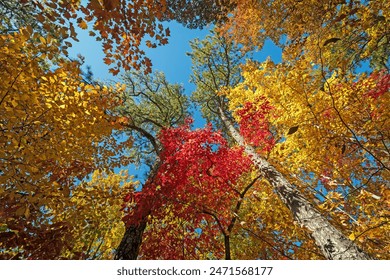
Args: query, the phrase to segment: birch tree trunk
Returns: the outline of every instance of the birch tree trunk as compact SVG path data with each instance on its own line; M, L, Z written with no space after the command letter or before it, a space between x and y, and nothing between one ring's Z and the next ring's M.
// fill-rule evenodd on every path
M264 178L268 180L282 201L291 211L295 220L302 226L310 230L312 236L322 252L327 259L336 260L368 260L373 258L363 251L354 243L346 237L327 220L300 192L289 183L287 179L255 151L253 147L245 143L244 139L235 128L231 122L226 116L222 108L219 106L219 112L222 120L232 137L238 144L244 148L246 153L251 159Z

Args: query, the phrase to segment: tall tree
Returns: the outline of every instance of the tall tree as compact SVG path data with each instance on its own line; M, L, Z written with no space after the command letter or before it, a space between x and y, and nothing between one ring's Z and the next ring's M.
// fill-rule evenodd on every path
M323 215L330 215L336 227L367 251L378 257L385 257L389 243L385 241L388 224L386 200L386 186L389 174L388 157L388 142L386 105L388 101L388 74L375 73L352 83L334 78L327 80L325 89L318 89L321 79L316 72L301 71L305 68L291 69L287 72L285 66L267 62L262 65L262 69L251 70L243 75L249 78L227 94L231 101L230 109L241 111L241 103L248 104L257 112L263 105L262 99L266 98L274 107L274 115L270 121L274 132L281 140L270 153L269 160L278 169L296 176L289 180L300 187L301 191L315 194L323 203L320 208L327 210ZM370 239L370 232L383 236L370 246L362 240ZM365 218L367 214L361 207L367 203L367 197L372 208L369 221ZM235 114L238 122L244 121L239 114ZM358 235L362 237L359 242L353 237Z
M362 252L347 238L338 230L330 224L328 220L304 197L296 187L293 187L283 174L277 171L266 159L267 154L260 155L256 150L270 150L274 143L270 142L259 142L260 139L266 139L271 140L271 136L278 137L275 133L264 125L266 119L265 112L271 108L267 100L259 96L255 108L248 107L243 99L245 99L245 93L240 101L232 100L231 107L241 112L240 118L241 134L237 131L236 126L226 112L226 104L218 97L214 97L215 107L219 108L220 117L237 143L243 147L247 153L253 159L254 163L263 176L269 181L284 202L292 212L295 219L300 223L311 231L313 236L324 255L328 258L370 258ZM201 79L202 83L207 83L212 87L218 87L217 76L219 69L224 66L214 65L209 62L216 60L211 58L206 61L206 66L199 68L196 75L200 76L204 73L207 74ZM249 84L242 87L249 91L253 90ZM215 54L223 57L225 54L222 47L222 52ZM242 134L248 137L244 140ZM252 122L252 125L248 125L248 121ZM257 145L255 150L252 145ZM203 73L202 69L208 70ZM219 91L224 91L220 87Z
M273 165L299 177L300 181L316 192L318 197L325 201L322 207L328 210L337 209L331 216L338 221L337 227L368 252L376 257L385 258L389 242L373 240L369 242L372 246L366 246L369 236L384 236L388 226L388 208L381 202L387 198L389 169L388 161L389 149L389 139L387 131L387 115L384 111L388 98L387 74L389 70L389 17L388 13L389 5L386 1L335 1L316 3L282 1L238 1L234 14L221 29L238 43L242 43L247 48L261 48L267 37L283 48L283 62L276 65L270 61L257 65L249 65L245 74L245 82L233 89L226 91L230 101L230 110L241 110L241 106L250 106L255 111L263 106L265 98L274 108L275 116L271 122L276 132L282 140L271 155L278 158ZM362 208L368 196L378 219L365 220L366 214ZM362 73L361 65L367 61L370 65L363 68L366 73ZM235 114L237 122L243 118ZM356 235L362 238L355 241ZM275 20L276 15L282 20Z
M143 217L145 212L149 214L150 224L144 234L139 257L149 259L194 259L221 258L230 259L239 256L243 257L239 250L232 252L232 247L238 248L241 246L232 242L239 234L246 235L251 234L259 241L265 243L270 251L268 255L255 248L251 249L259 256L290 258L288 249L292 242L289 238L295 235L292 239L302 235L302 230L291 223L289 227L284 226L283 219L289 219L286 209L275 209L271 212L276 216L265 215L266 211L258 203L258 199L272 199L272 194L267 196L264 192L265 182L259 182L259 177L255 169L251 172L251 161L243 153L242 149L238 147L230 147L220 132L213 131L210 125L204 129L191 130L188 124L177 128L171 128L163 130L159 137L162 144L161 164L156 174L153 184L148 186L143 192L128 198L130 211L126 218L130 224L134 224ZM255 217L253 223L241 210L248 206L262 213L261 218ZM262 226L262 232L261 237L252 231L252 226ZM284 248L274 241L287 238Z
M148 169L145 182L142 187L141 194L148 191L154 184L156 173L161 163L160 154L162 149L161 144L157 136L159 132L164 128L176 126L183 123L185 119L188 115L189 103L187 98L184 94L183 89L180 85L168 83L163 73L145 74L141 72L133 71L125 74L123 79L128 88L121 98L121 105L117 107L116 113L120 118L122 125L126 130L130 139L133 139L133 145L130 153L135 160L135 163ZM148 209L139 216L137 221L132 223L126 222L126 232L117 250L115 258L120 259L137 259L142 240L142 235L147 225L148 215Z

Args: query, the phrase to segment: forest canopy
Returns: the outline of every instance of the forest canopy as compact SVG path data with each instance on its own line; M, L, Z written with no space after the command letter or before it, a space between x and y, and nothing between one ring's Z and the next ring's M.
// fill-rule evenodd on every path
M390 122L390 2L383 0L368 1L212 0L193 1L179 0L134 0L44 1L0 0L0 189L0 259L339 259L390 259ZM174 20L189 29L208 28L209 34L204 38L190 41L191 81L196 87L189 96L183 86L169 81L164 74L153 69L153 62L148 56L148 49L169 44L170 30L166 24ZM85 69L83 57L72 58L68 53L82 28L100 43L104 54L102 58L119 82L98 81ZM281 61L255 59L266 43L270 41L283 52ZM146 172L139 182L131 172L133 167L142 168ZM208 122L204 127L196 126L194 109Z

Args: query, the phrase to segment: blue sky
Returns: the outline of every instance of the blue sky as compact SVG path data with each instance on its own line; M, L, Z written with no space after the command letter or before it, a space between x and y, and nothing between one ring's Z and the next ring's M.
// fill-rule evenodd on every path
M174 22L164 24L170 28L171 34L168 45L155 48L156 49L145 48L147 55L152 61L154 70L163 71L170 82L182 84L186 89L188 94L193 87L188 81L191 71L191 60L186 54L190 49L189 41L195 38L204 38L208 33L208 29L198 30L190 30ZM77 29L79 42L72 42L73 46L69 53L71 57L76 57L77 53L85 57L85 65L90 65L95 78L103 81L112 80L120 80L120 76L113 77L108 71L108 66L103 63L103 52L101 46L101 42L97 42L94 38L89 36L88 31Z
M169 82L182 84L189 95L194 88L194 85L189 83L189 79L191 72L191 59L185 54L191 51L189 41L198 38L202 39L209 33L209 29L198 30L188 29L177 23L173 22L164 23L166 27L170 28L171 34L168 44L154 49L145 48L147 56L152 60L153 66L153 70L158 70L164 72ZM72 42L73 46L69 52L71 57L76 57L78 53L85 57L85 65L90 65L95 78L103 81L107 81L111 80L120 81L120 75L114 77L108 71L108 66L103 63L103 59L104 55L101 46L101 42L97 42L94 38L89 36L86 30L77 29L79 42ZM281 51L277 48L269 41L267 41L262 51L257 53L254 58L261 61L271 56L274 61L279 62L281 59Z

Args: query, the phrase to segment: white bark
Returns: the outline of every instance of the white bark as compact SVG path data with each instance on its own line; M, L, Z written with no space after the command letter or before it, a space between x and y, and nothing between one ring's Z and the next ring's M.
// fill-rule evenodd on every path
M219 108L222 120L237 143L244 148L246 153L250 157L257 168L261 173L270 183L282 201L291 211L295 220L302 226L308 228L317 245L327 259L343 260L366 259L374 259L364 252L354 243L350 240L330 223L308 200L306 200L299 190L291 185L287 179L255 151L253 147L245 143L244 139L234 127L221 108Z

